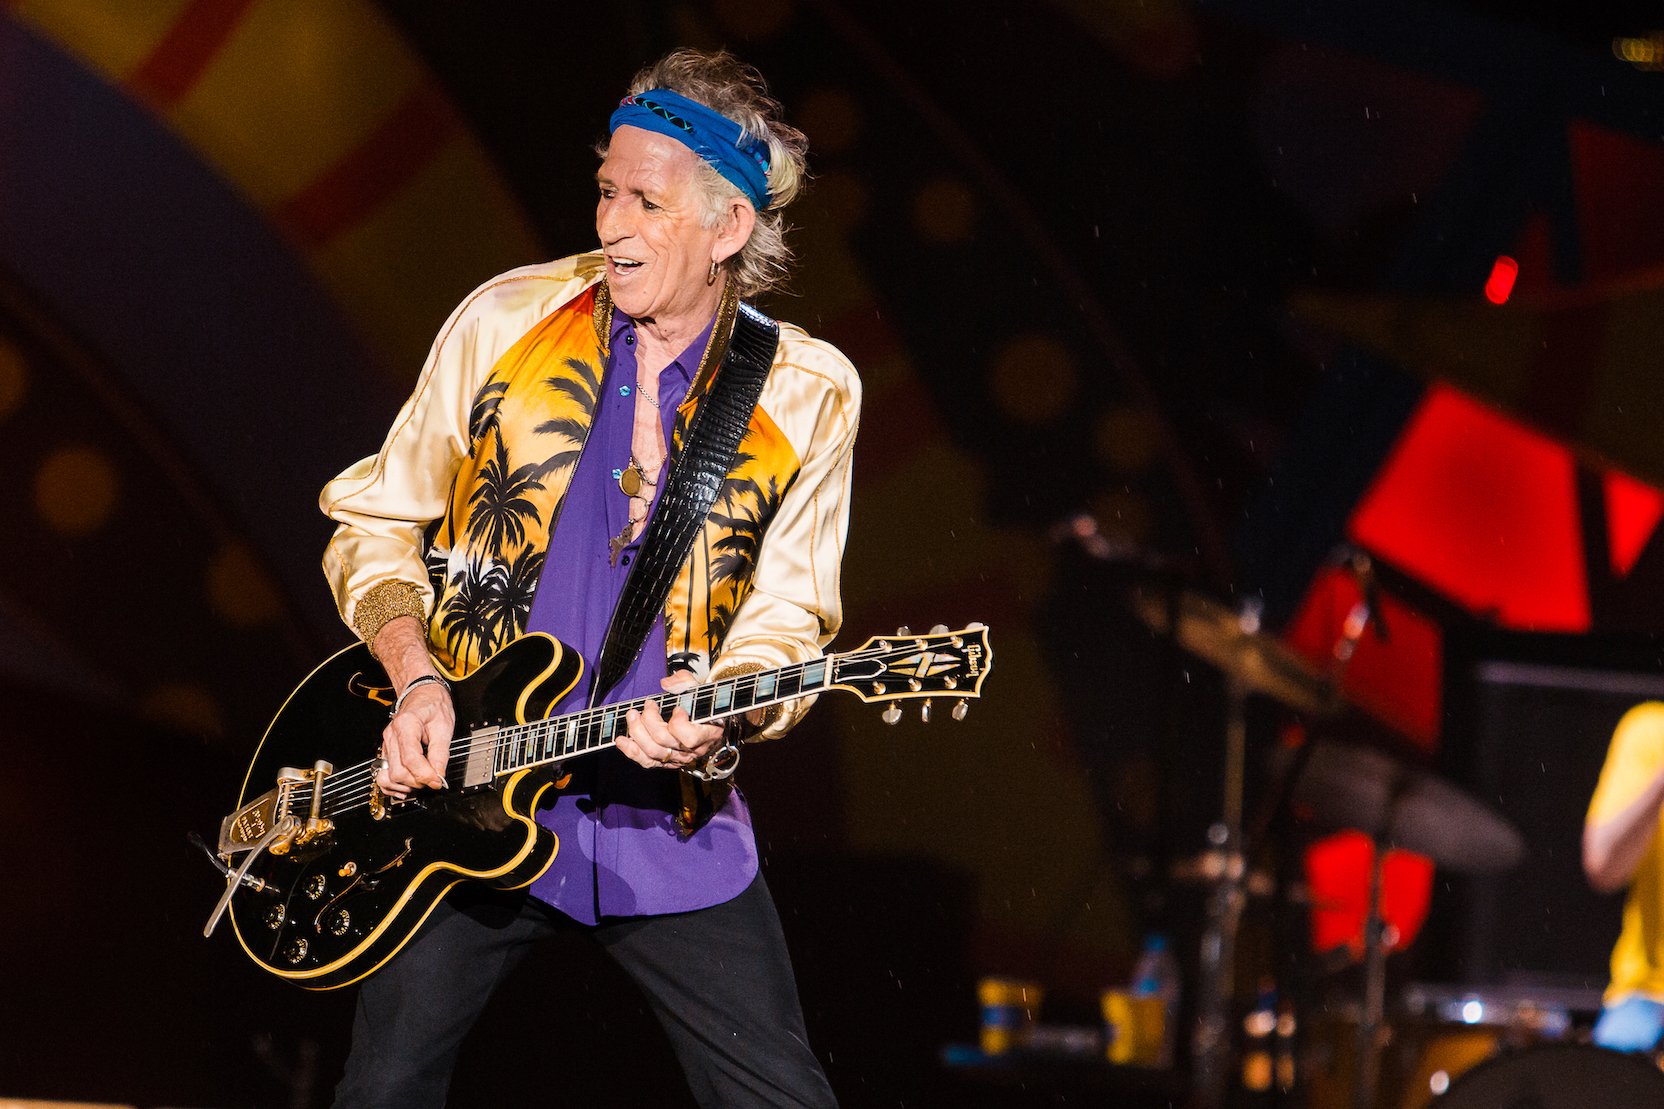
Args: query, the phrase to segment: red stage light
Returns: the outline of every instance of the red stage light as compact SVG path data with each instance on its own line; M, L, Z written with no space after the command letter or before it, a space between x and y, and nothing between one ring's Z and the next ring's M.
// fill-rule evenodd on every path
M1501 305L1509 299L1515 283L1519 268L1515 259L1506 255L1498 255L1485 284L1485 296L1491 303Z

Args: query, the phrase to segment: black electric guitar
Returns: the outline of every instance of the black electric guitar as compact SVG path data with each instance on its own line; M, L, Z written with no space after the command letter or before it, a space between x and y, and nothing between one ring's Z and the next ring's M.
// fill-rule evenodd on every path
M205 931L211 931L228 905L239 944L261 967L307 988L331 990L371 974L398 951L452 885L471 879L505 889L527 886L551 864L559 844L532 816L543 794L560 786L563 761L610 747L626 731L625 713L647 701L622 702L554 717L545 714L583 678L583 659L551 636L533 633L512 642L464 678L450 678L458 722L446 769L447 791L419 791L402 803L375 788L372 769L393 694L384 672L362 644L342 651L323 663L291 694L266 732L243 784L237 807L222 823L217 852L227 874L227 891ZM986 629L977 623L957 631L874 637L855 650L653 697L667 716L679 703L694 721L712 721L817 692L845 689L870 702L921 699L921 716L930 720L932 698L949 699L955 720L979 693L992 661ZM892 702L882 715L889 724L900 719L900 705Z

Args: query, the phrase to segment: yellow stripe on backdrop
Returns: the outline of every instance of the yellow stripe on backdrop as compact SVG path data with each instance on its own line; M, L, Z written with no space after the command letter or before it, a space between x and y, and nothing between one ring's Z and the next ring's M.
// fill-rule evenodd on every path
M422 61L373 5L363 0L297 5L281 0L166 0L113 4L105 0L20 0L12 14L163 114L177 134L277 225L330 289L371 350L401 386L413 378L440 322L463 294L488 275L545 255L532 226L489 157L460 121L450 122L431 150L390 168L375 143L400 148L396 128L412 98L437 87ZM368 188L353 170L355 157L378 168L381 180ZM300 229L290 217L298 200L314 218ZM456 116L439 92L431 95L448 116Z
M106 0L17 0L12 13L19 21L31 26L118 83L152 53L155 46L175 24L192 0L159 0L137 3L111 3Z
M169 116L178 132L206 154L259 206L268 210L300 192L356 148L426 75L420 62L382 17L363 3L295 4L286 0L263 0L254 4L190 94Z
M507 268L539 259L537 240L502 180L480 173L480 158L464 143L451 143L395 197L313 254L314 265L328 284L359 307L361 329L378 348L405 351L400 370L414 375L438 326L469 289ZM418 349L409 348L411 335L422 336Z

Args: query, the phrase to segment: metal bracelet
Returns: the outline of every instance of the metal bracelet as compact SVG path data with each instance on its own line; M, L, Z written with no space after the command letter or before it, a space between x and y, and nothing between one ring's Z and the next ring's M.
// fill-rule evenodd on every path
M406 699L414 689L422 685L431 684L437 684L443 686L448 692L450 688L444 678L434 674L425 674L412 679L398 695L389 716L396 716L401 709Z

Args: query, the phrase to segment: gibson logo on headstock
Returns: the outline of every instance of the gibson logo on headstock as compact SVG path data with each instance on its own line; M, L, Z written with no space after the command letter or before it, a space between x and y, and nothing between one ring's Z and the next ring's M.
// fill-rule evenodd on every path
M974 677L981 673L982 665L983 649L981 645L973 644L965 647L965 659L966 667L970 676Z

